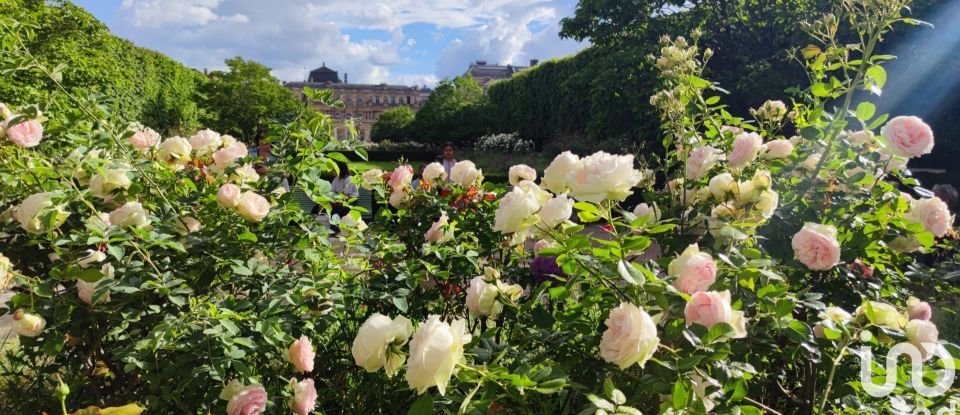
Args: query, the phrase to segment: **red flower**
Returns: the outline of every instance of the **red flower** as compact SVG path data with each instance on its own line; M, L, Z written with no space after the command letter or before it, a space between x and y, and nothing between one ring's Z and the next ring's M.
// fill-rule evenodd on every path
M604 232L611 233L615 230L614 229L613 225L609 224L605 224L601 226L601 228Z

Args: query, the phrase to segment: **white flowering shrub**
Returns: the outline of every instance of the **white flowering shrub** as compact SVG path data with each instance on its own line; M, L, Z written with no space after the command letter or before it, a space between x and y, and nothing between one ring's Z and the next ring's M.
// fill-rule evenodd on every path
M878 94L885 84L884 55L874 55L878 40L897 24L917 22L901 16L906 2L846 2L807 26L814 42L801 51L814 83L789 104L771 100L742 119L725 111L720 87L703 77L710 52L698 48L697 39L663 37L661 55L652 58L662 73L662 89L650 101L661 110L666 153L658 172L639 165L633 155L560 153L542 173L524 165L503 168L512 185L507 190L484 183L484 173L468 160L451 167L431 164L417 180L410 165L387 172L370 170L354 180L383 202L373 222L365 224L358 209L329 221L341 229L335 237L297 206L279 184L285 176L326 211L342 200L320 176L347 158L335 148L364 153L358 146L332 140L330 119L310 114L269 130L277 158L261 176L241 142L206 129L187 137L163 137L141 126L115 122L118 117L62 91L73 103L4 108L0 172L0 288L15 291L9 305L19 345L8 350L3 362L3 401L11 413L56 412L60 406L75 408L127 405L128 413L299 413L618 413L845 413L944 409L958 392L953 384L933 396L914 389L907 359L890 368L868 364L868 376L896 378L889 396L875 398L860 376L859 359L910 344L927 385L945 379L960 352L937 327L937 297L920 293L957 291L918 264L918 254L936 252L955 235L952 212L938 199L909 196L891 183L917 184L907 175L909 160L932 151L933 131L919 117L878 115L869 100L854 102L858 90ZM836 39L841 23L865 41L860 45ZM49 70L30 59L16 61L16 70ZM12 51L29 56L16 42L3 42L5 64ZM308 97L331 104L328 94L307 90ZM624 200L638 192L645 202L625 207ZM667 177L665 187L654 186L657 174Z
M502 133L498 134L493 134L480 137L474 145L474 148L479 151L485 151L493 153L507 153L505 154L533 152L535 148L533 141L527 140L523 140L518 133Z

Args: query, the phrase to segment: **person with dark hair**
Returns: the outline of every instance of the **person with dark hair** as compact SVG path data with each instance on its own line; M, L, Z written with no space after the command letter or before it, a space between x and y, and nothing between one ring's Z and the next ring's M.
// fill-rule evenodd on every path
M348 165L337 160L338 173L331 183L331 189L333 193L343 195L349 198L355 198L359 197L359 192L356 185L353 182ZM332 203L331 215L338 215L341 219L350 213L350 208L339 202ZM339 226L332 226L331 228L336 235L339 231Z
M411 187L415 190L419 189L421 179L423 178L423 174L426 168L426 164L420 164L418 168L417 175L411 182Z
M451 181L451 174L453 166L458 162L455 156L455 146L449 142L443 145L442 152L442 156L441 163L446 173L446 181Z

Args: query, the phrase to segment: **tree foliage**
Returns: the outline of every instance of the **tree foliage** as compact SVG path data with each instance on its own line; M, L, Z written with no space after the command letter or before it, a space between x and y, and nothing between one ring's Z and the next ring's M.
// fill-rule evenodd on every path
M490 118L487 109L487 99L482 88L471 76L467 75L448 80L444 80L439 83L422 108L418 111L415 119L411 126L411 138L430 143L456 142L462 144L468 144L483 134L488 127Z
M72 68L58 77L66 89L79 96L101 95L128 120L137 120L159 131L190 131L197 127L201 112L196 104L197 88L206 80L202 74L156 52L138 47L127 41L111 35L106 27L87 12L67 1L19 0L0 0L0 16L9 17L36 32L36 36L26 44L36 59L56 71L58 63ZM38 101L43 92L56 90L53 80L36 71L19 71L0 76L0 95L11 104L25 104ZM64 97L59 94L52 104L63 103Z
M282 86L278 80L270 74L270 69L256 62L237 57L225 60L229 71L214 71L209 74L209 81L204 87L205 103L211 114L211 118L207 121L207 125L221 131L239 135L244 138L251 139L272 119L278 119L292 116L300 106L298 102L288 90Z
M415 120L415 113L408 106L402 106L389 109L383 112L372 127L371 136L372 140L377 141L382 141L387 139L401 141L405 140L408 135L407 127Z

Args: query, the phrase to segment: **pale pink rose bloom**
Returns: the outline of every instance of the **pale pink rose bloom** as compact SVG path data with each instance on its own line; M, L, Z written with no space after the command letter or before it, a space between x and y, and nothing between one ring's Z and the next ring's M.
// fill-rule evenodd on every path
M12 316L13 323L12 328L13 332L20 336L29 337L37 337L43 330L45 328L46 322L44 318L36 314L28 313L21 309L17 309Z
M926 230L932 233L938 237L944 236L951 228L954 218L945 202L936 197L911 201L911 209L906 216L907 218L922 224Z
M267 403L267 394L264 388L259 384L253 384L242 388L234 394L229 400L227 406L227 415L257 415L261 414L265 411Z
M736 311L732 309L729 291L718 292L714 291L700 291L692 295L684 310L686 325L698 324L709 329L719 323L729 324L734 330L733 338L741 338L746 337L745 319L742 311Z
M221 168L224 168L233 164L236 159L246 156L248 153L248 149L244 143L237 141L227 147L221 149L214 152L212 157L215 164Z
M600 354L605 361L617 364L622 370L638 363L642 368L656 350L660 340L657 334L657 328L651 317L642 309L630 303L623 302L616 308L612 310L605 322L607 328L603 333L600 345Z
M677 290L687 294L692 294L702 291L707 291L712 284L716 281L717 269L717 265L709 254L699 251L698 244L693 244L688 247L679 257L670 262L668 266L668 274L672 277L676 278L673 285Z
M139 150L144 151L158 146L161 140L161 136L155 131L149 128L145 128L136 131L128 140L132 146Z
M100 281L88 282L78 279L76 285L78 297L85 303L89 305L95 305L93 302L93 296ZM108 291L98 299L97 303L104 303L109 301L110 293Z
M313 379L308 379L298 382L294 379L291 379L290 384L293 394L289 402L291 411L298 415L307 415L315 409L317 399L318 395L314 383Z
M217 202L223 207L228 208L232 208L236 207L240 200L241 190L237 185L228 183L221 186L217 194Z
M401 207L407 196L407 192L402 188L398 189L394 189L391 193L389 197L389 204L395 208Z
M789 140L783 139L777 139L769 142L764 145L765 151L763 155L765 159L776 159L788 157L794 152L794 145Z
M872 131L868 130L855 131L857 132L849 131L847 133L848 140L853 144L856 145L873 144L875 141L875 137Z
M294 366L297 371L305 373L313 371L314 365L314 361L316 356L310 340L305 336L301 336L300 338L292 343L288 350L288 359Z
M813 328L814 337L820 339L826 338L824 327L821 323L817 323Z
M33 147L39 144L43 135L43 125L37 120L26 120L18 124L6 128L5 133L8 140L19 146L27 148ZM15 116L7 117L5 124L8 125Z
M920 349L922 360L926 361L933 357L938 345L939 332L935 324L926 320L915 319L908 322L904 330L910 343Z
M812 270L825 271L839 263L841 248L837 238L837 230L834 226L811 223L806 223L803 227L792 239L792 246L798 260Z
M722 156L718 154L718 150L710 146L703 146L693 149L687 159L685 168L687 180L697 180L705 176Z
M722 134L726 133L730 133L734 135L737 135L744 131L741 128L733 126L722 126L720 129L720 133Z
M763 144L762 139L758 133L740 133L734 140L732 149L727 159L730 168L737 169L746 165L756 158Z
M413 177L413 168L408 165L397 166L391 174L387 184L395 191L402 189L410 185Z
M444 242L453 238L453 234L450 230L446 229L448 224L448 216L444 212L441 217L435 222L431 226L424 236L426 241L431 242Z
M909 158L918 157L925 154L929 154L932 150L934 145L934 139L932 131L928 125L923 122L920 118L913 116L899 116L890 120L881 130L881 135L885 138L895 155Z
M520 181L525 180L533 181L537 179L537 174L536 170L531 167L524 164L522 164L511 166L508 172L509 179L509 183L515 187Z
M907 302L907 311L908 315L911 320L930 320L932 316L932 309L929 303L925 302L913 297L910 297Z
M262 196L252 191L248 191L241 194L236 210L239 215L252 222L260 222L268 215L270 208L270 204L268 200Z

